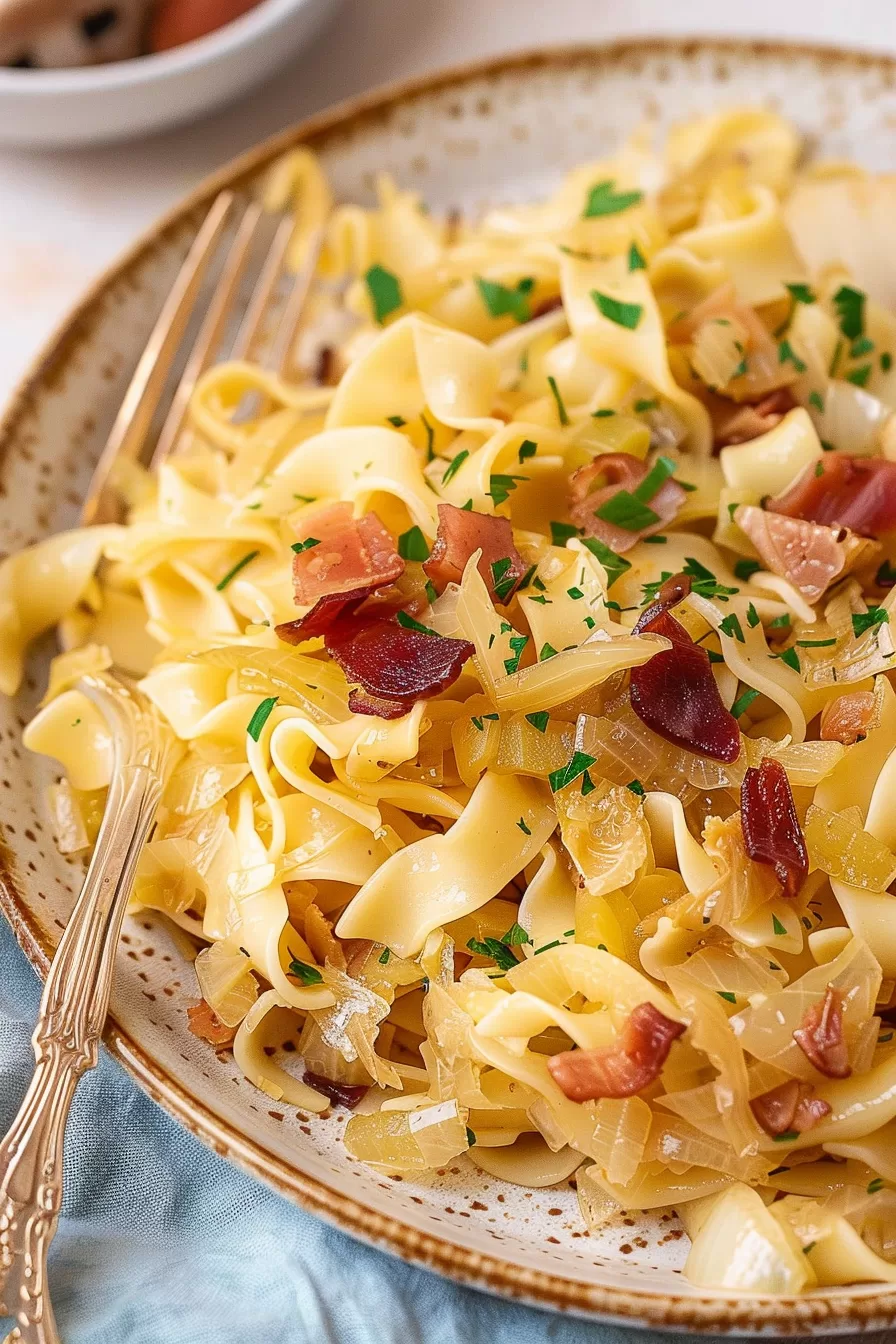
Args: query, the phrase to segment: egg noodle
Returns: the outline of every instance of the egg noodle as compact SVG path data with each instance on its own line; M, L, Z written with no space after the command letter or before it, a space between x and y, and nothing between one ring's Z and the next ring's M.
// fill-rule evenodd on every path
M279 162L266 185L269 207L296 209L295 265L326 235L294 370L283 379L249 363L220 363L199 380L180 449L156 474L122 478L128 521L52 536L0 565L0 689L15 694L30 641L56 626L63 649L24 743L62 765L49 801L63 853L90 852L113 760L108 727L76 681L114 664L132 674L182 746L136 878L132 907L158 910L194 938L201 1001L190 1013L193 1032L233 1054L244 1075L269 1096L312 1112L357 1105L344 1130L349 1153L385 1172L419 1174L468 1154L474 1169L534 1188L575 1178L585 1224L596 1229L622 1210L676 1209L693 1241L685 1274L698 1286L779 1293L896 1276L896 705L890 615L896 591L896 278L882 230L892 185L845 164L801 167L797 132L767 110L725 110L672 131L661 157L641 135L610 159L577 167L545 202L486 211L477 223L432 217L416 196L381 178L376 208L334 204L317 159L301 148Z

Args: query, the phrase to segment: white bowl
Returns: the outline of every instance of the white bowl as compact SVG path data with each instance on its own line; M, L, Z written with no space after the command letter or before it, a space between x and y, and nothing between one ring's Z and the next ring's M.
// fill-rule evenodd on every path
M94 67L50 70L24 70L0 68L0 145L23 147L59 147L123 139L184 122L242 94L281 67L299 47L307 43L336 4L336 0L265 0L254 9L208 36L167 52Z

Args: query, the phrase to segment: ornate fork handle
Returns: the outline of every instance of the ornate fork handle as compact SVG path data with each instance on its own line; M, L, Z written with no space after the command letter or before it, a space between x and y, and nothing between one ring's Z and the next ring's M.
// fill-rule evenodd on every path
M83 1072L95 1066L111 989L117 943L140 852L152 826L163 786L171 739L141 697L112 678L85 678L79 685L97 703L113 731L113 770L106 810L86 879L49 971L33 1038L36 1068L20 1110L0 1147L0 1314L14 1317L19 1328L12 1336L32 1344L58 1344L59 1340L46 1283L47 1256L61 1208L64 1131L76 1085Z

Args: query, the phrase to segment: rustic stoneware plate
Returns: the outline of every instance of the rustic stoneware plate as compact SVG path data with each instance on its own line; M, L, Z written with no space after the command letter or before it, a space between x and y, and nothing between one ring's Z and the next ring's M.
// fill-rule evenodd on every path
M286 147L305 139L319 151L339 197L367 202L375 173L386 168L402 185L417 188L435 210L530 198L550 188L564 169L585 158L599 158L645 118L667 124L723 104L761 102L778 108L807 132L813 151L883 169L896 165L896 62L885 57L704 40L642 43L524 56L431 77L337 108L272 141L226 169L146 236L90 293L36 363L0 425L0 554L72 524L82 492L142 345L208 201L223 184L245 184ZM734 1297L691 1289L681 1275L687 1245L674 1219L637 1217L592 1237L584 1233L571 1187L526 1192L483 1175L465 1159L426 1180L386 1179L349 1160L340 1143L345 1112L320 1122L273 1103L187 1032L186 1006L198 996L193 968L162 922L142 916L127 921L120 951L107 1045L152 1096L210 1145L299 1203L371 1243L470 1284L566 1311L624 1322L723 1333L822 1334L896 1326L896 1292L871 1285L822 1292L800 1299ZM56 855L43 794L53 769L22 751L19 737L43 686L48 640L17 703L0 702L0 902L35 967L45 971L79 884L80 869Z

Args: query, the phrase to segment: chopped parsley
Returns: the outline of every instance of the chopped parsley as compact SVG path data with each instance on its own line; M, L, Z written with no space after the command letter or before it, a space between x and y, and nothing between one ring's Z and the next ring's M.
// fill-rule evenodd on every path
M400 428L405 426L407 422L402 416L398 415L387 416L387 421L396 428Z
M719 997L734 1005L738 999L735 993L728 991L716 991Z
M748 688L735 700L731 707L731 713L734 718L739 718L749 707L755 700L759 696L760 692L752 688Z
M502 937L501 941L508 946L515 946L529 944L531 940L529 935L523 926L516 921Z
M542 647L539 653L539 661L545 661L557 655L558 651L551 644L546 642Z
M525 715L526 721L530 723L539 733L545 733L548 725L550 716L549 711L538 711Z
M809 395L808 400L809 404L816 409L819 413L823 414L825 409L824 401L820 392L813 390Z
M719 628L728 638L733 638L739 642L744 643L745 639L741 625L736 614L732 612L721 621Z
M520 324L528 322L531 316L530 295L534 285L533 277L522 278L514 288L510 288L498 282L476 277L475 282L485 305L490 315L495 318L511 316Z
M605 501L595 512L595 517L631 532L641 531L659 522L659 516L650 507L639 500L634 493L621 489Z
M482 940L471 938L466 945L467 949L475 954L493 960L500 970L508 971L518 964L518 960L511 949L504 941L492 937L488 937Z
M882 1178L878 1177L875 1178L867 1185L866 1190L868 1194L873 1194L878 1192L884 1187L884 1182Z
M813 640L800 639L796 640L796 647L828 647L835 646L837 642L836 638Z
M583 752L576 751L566 765L549 773L549 781L552 792L556 793L567 787L595 763L597 759Z
M645 791L644 787L639 780L635 779L626 785L627 789L639 797L645 796Z
M518 635L511 636L509 643L510 647L513 651L513 657L504 660L504 664L505 672L509 675L517 672L519 668L522 653L529 641L529 637L525 635Z
M246 730L248 734L254 741L258 742L262 731L280 697L274 696L265 699L260 703L252 716Z
M389 962L391 954L390 949L386 946L378 959L379 964L385 965Z
M430 556L430 549L424 535L419 527L415 525L398 537L398 552L400 557L406 560L417 561L426 561Z
M864 310L866 295L862 292L847 286L842 286L833 296L833 302L837 311L840 330L848 340L855 341L864 334Z
M850 358L859 358L864 355L870 353L874 350L874 342L867 337L863 337L854 342L850 349Z
M522 830L525 835L529 836L531 835L531 831L528 827L523 817L521 817L516 824L518 828Z
M741 559L735 563L734 570L735 576L744 581L748 581L757 572L761 569L761 564L757 561L749 559Z
M750 601L747 611L747 621L750 628L754 628L759 625L761 619L753 603Z
M892 355L888 352L882 352L880 356L880 367L883 372L889 372L892 366Z
M216 586L216 590L220 592L225 590L235 577L261 553L257 550L253 550L241 558L225 575Z
M845 380L861 388L865 387L868 381L872 371L872 365L869 363L849 371L845 376Z
M309 537L301 541L292 544L291 549L293 552L298 554L321 544L320 539Z
M434 449L434 429L421 411L420 418L425 430L427 441L426 445L427 457L427 462L433 461L435 456Z
M624 302L596 290L591 290L591 297L601 315L610 321L629 330L635 330L639 325L643 311L642 305Z
M857 637L868 630L889 623L889 613L884 607L874 606L864 613L853 613L852 618L853 633Z
M587 537L582 539L582 543L602 565L607 575L607 583L608 589L624 573L631 568L631 563L620 556L598 538Z
M637 190L625 192L615 192L615 180L605 180L591 187L581 218L601 217L621 213L640 203L643 198L643 193Z
M799 657L795 648L789 648L777 653L769 654L770 657L779 659L788 666L797 672L801 671Z
M782 340L779 344L778 351L779 363L784 364L788 362L792 363L799 374L805 372L807 367L804 361L798 357L788 340Z
M466 1136L468 1144L468 1148L475 1146L477 1142L477 1137L474 1131L468 1126L466 1128Z
M526 438L520 445L518 452L518 460L521 465L527 459L535 456L537 449L537 442Z
M773 934L776 936L782 936L786 935L786 928L774 913L772 917L773 927Z
M634 411L639 414L658 409L660 404L658 399L639 399L634 404Z
M442 477L442 484L444 485L451 481L460 469L464 462L469 456L469 450L463 449L451 460Z
M769 629L782 629L789 628L791 624L791 619L789 613L785 613L773 619L769 624Z
M491 563L490 569L495 595L501 600L507 597L514 586L515 578L510 571L513 563L509 557L504 557Z
M579 600L583 598L584 594L582 590L575 585L567 590L567 595L574 600Z
M556 380L552 375L548 375L547 380L550 390L556 404L560 425L565 427L571 423L558 387Z
M636 242L633 241L630 247L628 255L628 268L629 272L633 272L637 270L647 270L647 263Z
M403 300L400 282L396 276L376 263L369 268L364 277L367 288L374 310L375 321L382 326L387 317L402 306Z
M592 418L607 418L615 416L616 412L613 408L600 408L592 412Z
M497 507L509 498L510 493L516 489L519 483L530 479L528 476L498 473L490 474L490 488L488 493Z
M292 977L300 980L303 985L309 986L323 983L323 977L319 969L315 967L302 962L294 958L289 965L288 973Z
M579 535L579 529L573 525L563 522L552 520L550 524L551 536L552 544L560 547L565 547L568 540L573 537Z
M596 786L591 778L588 770L586 769L582 775L581 794L582 796L586 796L595 790Z
M401 627L424 635L438 637L437 632L415 620L414 618L404 611L400 611L396 613L396 620Z

